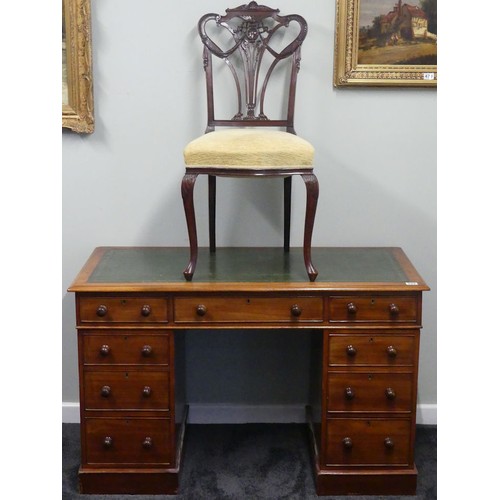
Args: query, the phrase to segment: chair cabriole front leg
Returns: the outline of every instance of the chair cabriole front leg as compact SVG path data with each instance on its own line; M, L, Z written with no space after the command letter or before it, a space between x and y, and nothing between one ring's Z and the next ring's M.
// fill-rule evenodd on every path
M188 264L183 273L186 280L191 281L195 270L198 253L198 248L196 224L193 195L194 187L198 174L186 173L183 178L181 186L181 190L185 213L187 223L190 248L190 259Z
M306 209L304 235L304 241L303 245L304 259L307 273L311 282L315 281L318 273L311 260L311 246L313 229L317 204L319 193L319 184L316 176L312 173L311 173L301 175L305 183L307 196L306 199Z

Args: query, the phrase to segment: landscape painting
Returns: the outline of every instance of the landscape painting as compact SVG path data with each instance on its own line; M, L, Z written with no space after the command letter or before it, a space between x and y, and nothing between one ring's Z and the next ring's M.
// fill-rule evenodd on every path
M437 83L437 0L351 0L337 0L334 86L361 85L396 86L422 86L435 87Z
M359 15L359 30L358 63L365 64L437 65L437 0L414 0L413 4L390 0L361 0Z

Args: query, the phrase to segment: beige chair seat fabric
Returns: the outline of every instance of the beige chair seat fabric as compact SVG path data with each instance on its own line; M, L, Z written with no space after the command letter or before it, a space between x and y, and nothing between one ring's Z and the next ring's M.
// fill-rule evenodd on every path
M309 142L293 134L277 130L247 129L226 129L208 133L190 142L184 150L185 167L200 168L232 168L255 169L311 169L313 164L314 148Z

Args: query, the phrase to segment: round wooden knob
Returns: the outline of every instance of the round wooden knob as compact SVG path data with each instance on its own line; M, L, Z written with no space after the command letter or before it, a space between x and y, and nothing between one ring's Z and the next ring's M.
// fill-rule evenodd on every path
M394 448L394 442L392 438L388 437L387 436L384 440L384 444L387 449L391 449Z
M151 313L151 306L147 304L146 304L142 306L141 311L141 315L144 317L146 317L150 315Z
M389 306L389 310L391 315L395 316L399 314L399 309L397 305L393 303L392 302Z
M109 345L104 344L104 345L101 346L100 351L99 351L101 356L108 356L110 352L111 349L110 349Z
M351 400L354 399L355 395L355 393L353 389L351 387L347 387L344 392L345 393L345 397L347 400Z
M344 447L344 449L348 450L352 449L353 445L352 439L349 437L345 437L342 441L342 443Z
M141 350L142 356L146 357L150 357L152 354L153 350L151 346L149 345L144 345Z
M111 387L107 385L106 385L101 388L101 396L105 398L109 397L111 393Z
M352 345L348 345L346 348L346 352L348 356L354 357L355 356L357 352L356 348Z
M205 316L207 312L207 309L205 305L201 304L199 304L196 309L196 314L201 317Z
M142 444L143 448L147 449L151 449L153 444L152 439L151 437L146 437L143 442Z
M149 386L145 386L143 389L142 393L144 397L149 397L151 395L152 391L151 387Z
M389 387L390 388L386 388L385 392L387 399L392 400L394 400L396 397L396 393L393 389Z
M357 306L352 302L351 302L347 304L347 310L349 314L355 314L357 311Z
M298 304L294 304L291 308L291 313L294 317L298 317L302 314L302 310Z
M108 310L106 306L102 304L98 306L96 310L96 315L100 317L104 317L107 314Z
M397 352L396 347L395 349L392 345L387 347L386 351L389 357L394 358L397 356Z
M112 446L113 442L113 441L112 437L108 436L106 436L103 441L103 447L106 448L110 448Z

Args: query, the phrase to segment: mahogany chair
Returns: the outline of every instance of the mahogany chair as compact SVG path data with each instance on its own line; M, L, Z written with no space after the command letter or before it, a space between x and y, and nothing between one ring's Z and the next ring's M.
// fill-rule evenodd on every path
M205 134L190 142L183 151L186 169L182 182L182 194L190 244L190 260L184 272L186 280L192 280L197 261L198 246L193 194L196 178L201 174L208 175L209 201L209 234L210 252L216 252L215 234L216 176L249 177L255 176L278 177L284 178L284 251L289 252L290 243L291 175L301 175L306 187L306 209L303 248L305 266L310 281L314 281L318 273L311 260L311 242L320 184L313 172L314 148L309 142L297 136L294 127L294 111L297 75L300 68L300 47L307 34L307 22L299 15L280 16L279 11L253 2L226 10L226 15L206 14L199 20L198 29L203 45L203 61L206 78L208 118ZM231 118L215 118L214 100L214 76L221 74L214 67L216 62L220 62L225 71L229 70L231 86L235 90L236 112ZM273 86L272 98L283 116L278 119L271 119L265 114L266 93L270 88L271 77L280 78L281 96ZM283 79L286 87L283 93Z

